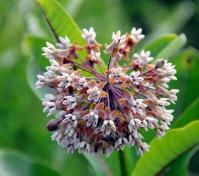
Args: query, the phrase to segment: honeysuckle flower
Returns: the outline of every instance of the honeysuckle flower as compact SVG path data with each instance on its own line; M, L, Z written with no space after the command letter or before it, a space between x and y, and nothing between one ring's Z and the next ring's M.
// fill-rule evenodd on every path
M173 119L173 110L169 108L170 104L176 102L179 90L175 89L169 89L169 81L178 79L175 76L176 73L175 66L162 58L153 62L153 58L150 54L150 51L143 50L139 53L135 53L131 58L133 48L143 39L142 29L133 28L130 33L123 34L119 31L112 34L112 41L104 46L105 53L109 56L108 64L105 69L102 63L101 54L102 45L96 41L96 34L93 28L87 29L83 29L82 36L86 42L85 46L79 46L77 42L71 43L68 37L59 37L58 43L54 45L47 42L47 46L43 48L43 55L49 59L50 66L46 66L46 72L37 76L39 80L35 83L37 88L48 87L53 90L45 94L43 101L44 111L48 116L55 115L55 118L51 119L47 126L48 130L53 132L52 139L67 150L69 152L77 151L81 153L84 152L110 155L115 150L123 150L125 146L135 146L139 154L143 154L143 152L149 150L149 146L144 142L144 138L141 133L142 129L147 130L155 130L158 136L164 135ZM84 52L84 58L79 52Z

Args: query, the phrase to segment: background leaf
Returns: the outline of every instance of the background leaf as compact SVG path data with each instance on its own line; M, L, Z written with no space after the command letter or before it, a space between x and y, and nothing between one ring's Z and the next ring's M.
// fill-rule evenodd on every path
M1 150L0 153L0 175L5 176L37 176L41 175L56 176L62 176L59 173L52 169L51 169L43 164L40 163L32 160L23 154L12 151L5 151Z
M153 57L157 57L158 54L164 49L174 40L177 38L177 35L173 34L165 34L167 35L163 35L157 38L146 45L144 46L144 50L146 50L147 52L147 50L151 52L151 54Z
M171 82L170 86L172 87L170 88L176 88L180 90L178 94L178 100L176 106L172 107L175 109L175 117L177 117L183 112L184 112L187 107L197 99L199 98L199 90L198 92L199 83L198 79L199 71L198 67L199 63L199 54L197 50L193 48L187 48L181 52L171 59L171 62L176 65L176 68L177 72L176 77L178 78L177 82Z
M181 155L178 159L173 162L166 171L165 170L164 176L177 176L175 175L184 176L188 176L189 170L189 164L191 159L194 154L198 149L198 146L194 147L193 149L186 153Z
M177 128L182 127L191 122L191 121L198 120L199 120L198 115L199 102L199 98L191 104L177 119L172 125L172 128Z
M80 44L84 44L85 42L81 36L81 31L77 25L73 20L67 13L61 5L55 0L38 0L38 2L44 11L45 17L53 33L58 40L58 36L69 36L70 40L73 42L77 41Z
M199 121L194 121L182 128L176 129L175 129L168 131L165 136L161 137L161 139L157 139L157 138L152 141L150 145L151 146L150 150L143 155L138 162L132 174L134 176L153 176L161 173L166 169L169 164L175 160L180 156L186 152L190 151L193 148L199 144L199 135L198 131L199 125Z
M171 57L172 55L176 54L179 49L180 49L185 45L186 41L186 36L183 34L180 35L166 47L161 51L160 50L159 54L155 57L159 59L163 58L167 59Z

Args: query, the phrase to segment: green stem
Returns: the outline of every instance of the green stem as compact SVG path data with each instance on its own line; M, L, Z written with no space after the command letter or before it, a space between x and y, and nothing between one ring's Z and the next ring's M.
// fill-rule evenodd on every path
M125 161L125 157L124 152L120 150L119 153L120 167L121 172L121 176L127 176L127 170Z

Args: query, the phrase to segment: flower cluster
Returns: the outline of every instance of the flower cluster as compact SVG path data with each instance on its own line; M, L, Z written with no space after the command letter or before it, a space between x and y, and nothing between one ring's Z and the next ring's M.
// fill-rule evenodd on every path
M104 48L105 54L109 56L107 67L104 66L100 53L102 46L96 40L96 34L93 28L88 29L90 30L83 29L82 36L85 40L85 46L80 46L76 43L71 43L67 37L60 37L58 43L54 45L47 42L47 46L43 48L43 55L49 59L50 65L46 67L46 72L42 75L38 75L37 88L48 87L52 89L51 93L45 95L43 99L44 112L48 115L56 114L56 118L50 120L47 126L48 130L53 132L52 139L65 148L70 152L76 151L94 153L104 153L108 155L115 150L122 150L126 146L134 145L140 154L148 150L148 145L144 142L141 133L141 129L147 130L152 129L156 130L158 136L164 135L165 131L169 129L169 126L173 118L173 110L168 108L169 105L177 100L176 94L179 91L175 89L169 89L168 83L172 80L176 80L175 74L176 74L175 66L170 63L166 60L161 59L153 62L153 58L150 54L150 51L142 51L131 56L132 49L145 37L142 33L142 29L138 29L133 28L130 33L122 35L120 31L112 34L112 40L110 44L106 44Z

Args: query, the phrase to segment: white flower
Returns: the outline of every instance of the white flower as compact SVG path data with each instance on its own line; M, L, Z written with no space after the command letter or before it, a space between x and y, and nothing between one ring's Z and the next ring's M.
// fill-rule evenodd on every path
M79 77L78 80L77 86L77 90L82 90L82 89L87 87L88 85L88 84L85 78L83 78Z
M136 118L131 118L130 122L129 120L128 128L130 132L134 131L136 129L134 128L138 128L143 127L143 125L140 119Z
M120 137L115 143L115 148L118 150L124 150L124 147L129 144L127 139L124 137Z
M106 53L108 53L112 55L115 48L117 48L121 42L121 41L124 37L125 36L121 36L121 31L117 31L116 34L114 31L112 34L112 40L111 44L107 45L106 48Z
M134 42L137 43L145 37L146 36L142 34L142 29L140 28L136 30L136 28L132 28L131 32L131 36L132 36Z
M67 36L65 37L59 37L59 43L56 43L56 47L60 48L61 49L68 49L70 45L70 41L68 37Z
M88 89L87 91L88 95L89 93L88 100L94 100L96 103L99 99L101 94L101 90L97 87L95 85L95 87Z
M148 151L150 146L146 143L141 143L137 146L138 150L138 154L143 155L143 153Z
M106 135L110 135L111 133L116 131L116 128L114 122L111 120L104 120L104 121L101 127L101 132L105 133L103 134Z
M74 109L77 104L77 101L75 97L71 96L65 96L64 99L63 104L67 106L67 110Z
M158 73L158 74L161 78L161 85L166 88L168 88L168 87L167 83L171 80L177 80L176 75L175 77L176 72L175 65L173 65L166 60L164 60L163 65L163 66L156 69Z
M150 51L146 51L146 53L143 49L140 54L136 53L133 55L133 58L138 60L136 61L142 66L144 66L153 60L153 57L150 56L151 52L150 54Z
M38 80L37 81L35 84L36 88L43 88L41 87L45 86L46 79L45 76L41 75L37 75Z
M112 39L113 43L120 43L118 42L122 39L121 32L122 31L118 31L115 33L114 31L112 34Z
M169 103L167 98L161 98L156 102L161 106L169 106L171 104Z
M79 142L77 146L77 148L79 152L79 153L88 152L86 153L90 152L90 147L89 143L88 143L84 141L80 142Z
M55 46L52 44L48 42L46 42L47 47L43 47L42 50L44 53L41 55L45 55L44 56L51 60L52 59L54 59L54 56L53 56L56 50Z
M133 98L131 98L131 103L130 101L131 108L134 113L139 113L137 114L144 115L145 113L145 109L147 106L147 105L143 103L143 99L136 99L136 100Z
M89 57L90 55L90 60L95 62L99 61L100 56L100 52L96 52L92 50L91 50L90 54Z
M61 81L59 85L57 86L60 88L65 88L65 89L69 87L72 83L72 79L73 80L71 75L67 74L68 73L63 73L62 76L58 76L57 79Z
M130 75L132 79L132 83L136 85L140 85L138 84L144 80L140 75L140 71L133 71L133 73L132 71Z
M111 68L110 72L112 73L110 74L109 75L110 80L111 78L115 80L114 81L117 83L121 80L118 79L122 76L124 76L124 75L121 71L123 70L119 67L117 68Z
M95 42L96 34L93 27L92 26L89 30L85 29L82 30L82 37L86 40L88 44L91 44Z
M177 89L171 89L169 92L169 97L170 103L171 101L174 105L176 100L177 102L177 98L176 94L180 91Z
M77 116L73 114L67 114L66 116L65 114L65 119L61 122L64 123L68 123L68 127L74 127L75 128L77 124Z
M84 118L87 122L87 126L93 128L97 127L98 119L98 115L93 112L90 112L90 113L83 117L83 120Z
M158 126L158 120L152 117L147 116L143 121L143 126L147 132L148 128L153 129Z
M56 110L56 101L55 103L56 99L55 96L52 94L45 94L42 104L44 107L43 112L47 112L48 113L47 116L49 116L53 114Z

